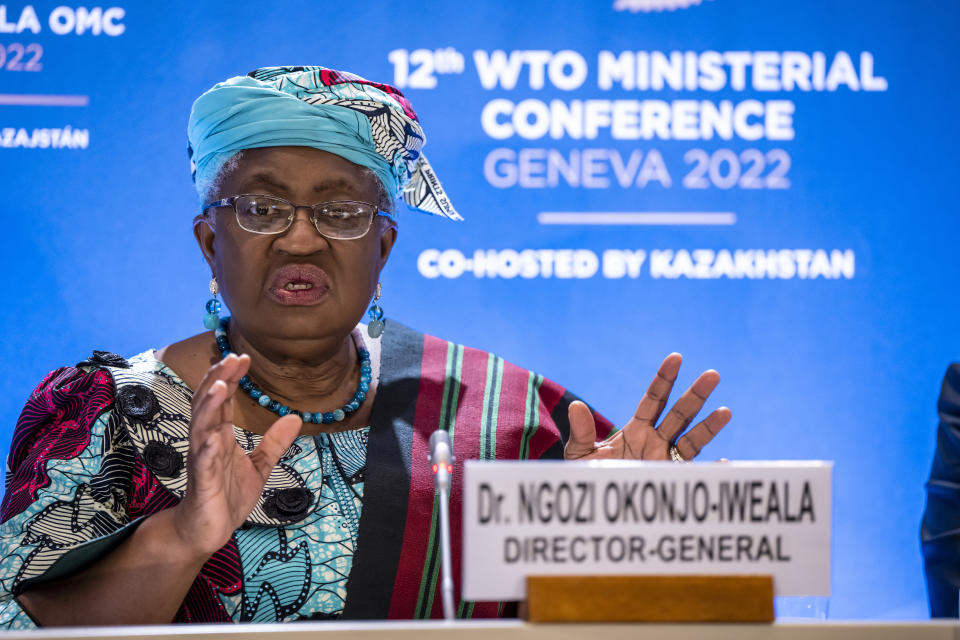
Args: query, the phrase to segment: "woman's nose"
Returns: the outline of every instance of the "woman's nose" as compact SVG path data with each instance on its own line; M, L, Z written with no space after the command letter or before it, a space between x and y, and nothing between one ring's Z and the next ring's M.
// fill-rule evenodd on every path
M308 206L299 206L295 208L294 217L289 228L276 239L274 246L275 250L297 255L304 255L329 249L329 241L318 232L313 220L313 209Z

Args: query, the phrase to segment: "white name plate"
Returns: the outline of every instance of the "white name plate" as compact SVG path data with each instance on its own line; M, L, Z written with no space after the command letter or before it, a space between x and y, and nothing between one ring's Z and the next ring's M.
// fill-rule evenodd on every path
M773 574L776 596L828 596L830 592L830 539L832 463L815 461L690 463L612 461L592 462L467 462L465 471L463 593L468 600L523 600L527 575L662 575Z

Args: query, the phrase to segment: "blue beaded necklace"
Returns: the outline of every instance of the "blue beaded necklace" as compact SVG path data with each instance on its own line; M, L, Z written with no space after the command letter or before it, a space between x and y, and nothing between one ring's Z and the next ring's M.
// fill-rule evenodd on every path
M239 386L254 400L261 406L281 416L292 414L300 416L304 423L329 424L342 421L349 415L356 412L365 399L370 387L372 376L372 370L369 352L358 344L357 349L360 365L361 377L358 388L351 401L340 408L329 412L320 412L300 411L281 404L277 401L272 399L246 375L240 379ZM214 331L217 344L223 358L232 353L227 335L230 317L219 319L218 325ZM208 305L208 312L213 314Z

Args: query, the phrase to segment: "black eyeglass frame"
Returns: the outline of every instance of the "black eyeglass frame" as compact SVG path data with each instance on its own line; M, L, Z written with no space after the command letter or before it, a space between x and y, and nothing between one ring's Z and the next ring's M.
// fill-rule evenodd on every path
M395 222L398 220L397 214L381 210L375 205L363 201L343 200L321 202L311 205L293 203L277 196L266 194L240 194L207 203L202 206L201 215L206 216L209 209L227 206L231 206L234 210L238 226L246 232L262 235L276 235L286 232L292 225L297 210L301 208L311 209L312 213L310 219L319 234L329 239L340 240L360 239L365 236L371 227L374 219L377 215L383 216ZM357 204L369 207L373 210L367 227L362 234L354 237L346 238L331 236L321 231L317 223L320 218L319 207L337 204ZM293 206L293 210L288 217L286 226L282 229L277 231L258 231L247 229L240 221L240 212L235 204L242 198L267 198Z

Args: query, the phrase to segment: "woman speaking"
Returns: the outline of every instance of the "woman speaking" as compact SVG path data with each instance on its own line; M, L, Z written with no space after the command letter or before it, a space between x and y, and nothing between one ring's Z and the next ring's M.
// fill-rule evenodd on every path
M608 458L690 460L730 419L729 409L721 408L687 429L720 378L714 370L703 373L658 424L680 365L680 355L668 355L628 424L617 430L560 386L487 353L417 333L383 316L379 278L397 236L396 199L419 211L460 219L421 150L425 136L410 103L395 88L322 67L263 68L216 85L195 102L188 125L191 162L203 209L194 220L193 232L212 273L202 322L209 331L128 359L98 350L85 362L53 371L33 392L19 419L9 454L6 492L1 509L0 625L9 628L55 625L252 621L342 618L420 618L440 615L436 507L426 445L434 429L448 430L457 460L451 512L456 597L460 595L459 530L462 499L462 462L469 459ZM456 612L462 617L493 617L509 613L505 603L460 601Z

